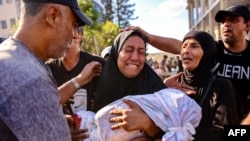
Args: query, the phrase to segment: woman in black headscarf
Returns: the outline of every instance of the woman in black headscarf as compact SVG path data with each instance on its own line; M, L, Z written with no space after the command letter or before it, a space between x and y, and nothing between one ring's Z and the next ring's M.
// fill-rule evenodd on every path
M125 96L130 95L136 95L156 92L157 91L167 87L166 86L152 68L146 64L146 42L144 36L140 32L131 30L129 31L125 31L120 33L116 38L112 46L110 56L105 65L99 82L97 88L94 104L94 108L95 112L112 102Z
M103 69L97 88L95 96L94 105L94 111L96 112L105 106L118 99L120 99L128 95L136 95L153 93L162 89L166 88L166 86L160 78L151 67L146 64L146 42L144 36L140 32L131 30L129 31L124 31L119 34L114 41L112 46L110 55ZM164 134L153 122L141 109L132 108L131 111L135 110L135 112L126 113L125 117L131 117L125 119L133 119L133 122L125 122L127 123L125 128L131 128L126 131L138 130L134 128L144 128L144 131L154 138L160 138ZM122 115L119 113L112 113L118 115ZM117 118L122 118L125 116L120 116ZM146 128L141 127L147 125ZM132 117L128 115L131 113ZM116 126L120 126L118 123Z
M202 108L202 118L198 128L197 129L196 140L200 140L204 141L209 140L223 140L223 126L229 124L239 124L240 109L237 105L238 100L237 95L230 81L222 78L216 78L213 74L215 68L216 54L216 45L212 36L205 32L201 31L191 31L185 35L182 43L181 54L184 71L180 81L185 84L187 84L195 88L196 94L191 96Z

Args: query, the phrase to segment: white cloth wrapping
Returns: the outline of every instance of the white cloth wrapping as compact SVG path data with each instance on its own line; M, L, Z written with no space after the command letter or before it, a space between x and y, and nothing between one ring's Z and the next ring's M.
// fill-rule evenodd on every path
M97 130L98 128L95 122L95 113L91 111L87 111L81 110L83 111L79 111L78 110L77 115L82 118L81 119L80 129L84 129L87 128L88 130L88 134L90 134L90 137L88 139L84 139L84 141L102 141L98 134ZM107 120L106 122L108 122ZM106 128L108 128L107 126Z
M188 141L193 140L192 135L196 134L195 133L195 129L198 125L200 121L201 117L201 109L199 105L192 99L182 92L178 90L174 89L167 88L154 93L154 94L127 96L123 99L128 99L138 104L144 111L154 122L156 125L166 132L162 138L162 141ZM111 130L111 126L115 123L110 123L109 120L111 117L109 111L115 108L128 108L128 106L120 100L117 100L106 106L97 112L95 116L95 124L93 123L91 127L83 127L89 128L90 132L90 137L87 141L129 141L133 138L144 135L139 131L127 132L123 129ZM82 115L83 120L87 116ZM93 115L91 115L92 121L93 122ZM86 122L86 120L81 121Z

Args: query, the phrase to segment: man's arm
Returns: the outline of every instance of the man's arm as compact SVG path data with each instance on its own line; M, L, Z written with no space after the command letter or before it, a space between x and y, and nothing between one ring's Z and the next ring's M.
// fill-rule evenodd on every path
M182 42L180 40L172 38L167 37L163 37L151 34L145 31L139 27L137 26L131 26L127 27L123 29L121 29L121 33L122 31L131 30L137 30L141 33L146 37L148 43L157 48L163 51L164 51L175 54L180 54L181 46Z
M74 78L69 81L68 81L62 85L58 88L59 94L61 98L61 103L63 104L77 91L78 87L80 87L88 83L96 76L100 76L101 70L102 72L102 67L100 63L95 61L92 62L86 65L79 75L78 75Z

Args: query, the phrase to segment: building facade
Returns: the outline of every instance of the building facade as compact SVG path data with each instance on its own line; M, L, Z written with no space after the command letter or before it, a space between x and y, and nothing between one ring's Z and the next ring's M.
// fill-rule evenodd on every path
M19 0L0 0L0 36L8 37L9 36L13 33L13 25L15 25L20 15L19 7L20 3Z
M226 9L227 7L235 5L239 5L239 4L248 6L250 9L250 0L187 0L187 6L186 8L188 12L189 26L189 30L200 30L208 32L217 40L220 39L220 24L215 21L215 15L218 11L222 9ZM250 33L248 33L248 39L250 39Z
M14 30L13 25L15 25L17 23L20 16L20 0L0 0L0 36L7 37L13 34ZM100 12L101 16L98 20L101 21L103 20L103 15L102 17L104 7L101 2L100 0L93 0L94 7L95 7L98 12Z
M104 22L104 6L101 1L102 0L93 0L94 7L100 14L100 18L99 16L98 22Z

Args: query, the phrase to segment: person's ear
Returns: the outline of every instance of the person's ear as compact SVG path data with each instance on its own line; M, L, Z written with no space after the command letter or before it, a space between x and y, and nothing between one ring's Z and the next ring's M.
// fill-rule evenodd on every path
M52 5L48 5L50 6L46 7L45 12L46 10L46 22L50 25L54 27L55 26L56 26L55 22L56 24L56 20L59 12L59 10L56 6Z
M250 20L248 20L248 22L246 24L246 28L247 34L249 32L250 28Z

